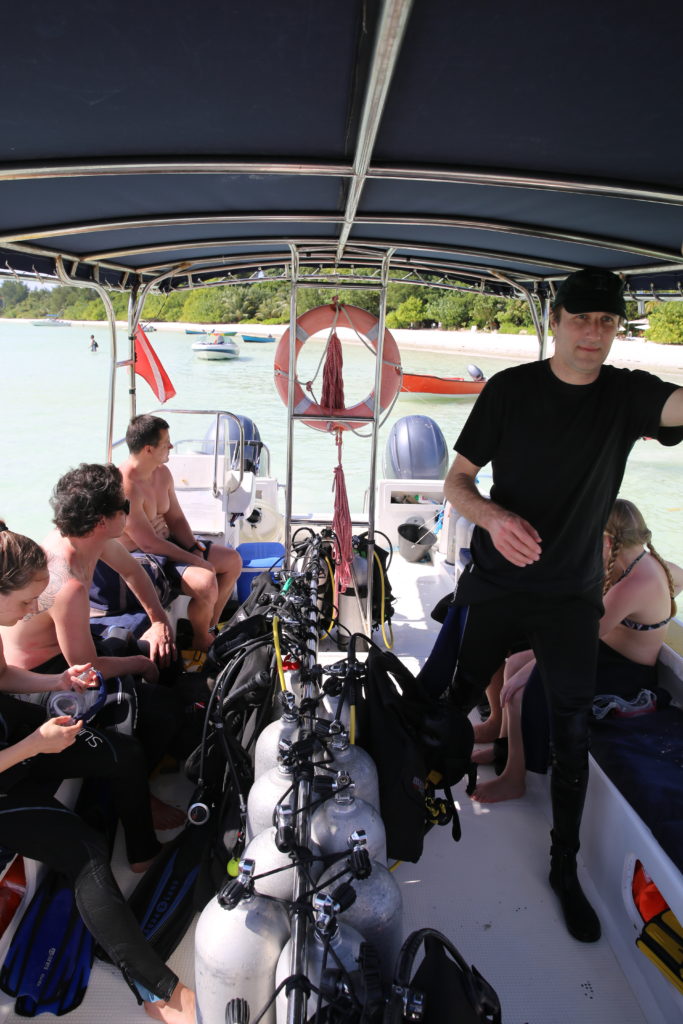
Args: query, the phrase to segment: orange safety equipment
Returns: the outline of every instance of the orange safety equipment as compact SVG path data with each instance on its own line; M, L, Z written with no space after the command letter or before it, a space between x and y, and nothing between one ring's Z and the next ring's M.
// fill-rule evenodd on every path
M330 328L349 327L365 337L377 352L378 320L373 314L358 307L334 303L313 308L299 317L296 323L295 364L302 346L312 335ZM294 410L296 414L308 413L321 416L331 415L329 419L303 420L307 425L316 429L332 432L336 430L361 427L371 422L374 413L376 398L374 390L362 401L351 407L339 409L329 409L323 407L307 396L299 379L295 375ZM385 329L380 385L379 404L381 412L390 407L401 389L402 371L398 347L391 333ZM290 369L289 329L282 335L275 354L274 367L275 386L284 404L288 403L288 384ZM351 423L334 420L335 412L338 416L359 417L361 422Z

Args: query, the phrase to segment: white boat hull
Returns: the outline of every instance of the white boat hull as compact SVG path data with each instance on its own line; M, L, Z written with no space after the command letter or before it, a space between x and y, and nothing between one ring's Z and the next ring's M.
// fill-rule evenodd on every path
M197 358L205 360L226 360L239 358L239 350L225 349L219 346L204 347L192 345L192 348Z

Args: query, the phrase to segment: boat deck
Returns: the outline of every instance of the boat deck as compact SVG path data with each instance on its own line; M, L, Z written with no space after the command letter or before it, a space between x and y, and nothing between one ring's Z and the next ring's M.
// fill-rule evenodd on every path
M550 817L547 778L532 775L525 798L487 807L470 801L461 783L453 793L461 812L462 840L455 844L448 827L435 829L426 837L424 855L418 864L401 863L394 873L404 895L404 934L428 925L447 933L469 963L474 963L499 993L505 1024L672 1024L653 1006L641 1008L606 938L591 946L575 942L565 931L554 896L547 883ZM435 602L452 587L452 579L443 568L437 573L432 566L407 563L396 554L390 573L397 604L394 622L395 650L413 670L428 655L438 626L428 615ZM148 1020L115 970L96 961L85 1002L69 1016L73 1024L132 1024ZM186 984L193 984L193 928L169 962ZM162 776L154 781L155 792L167 799L178 796L178 776ZM120 836L116 851L117 877L125 892L136 880L123 864ZM0 1020L20 1021L10 1006L2 1006ZM601 900L586 878L586 891L601 913ZM482 778L494 770L484 766Z

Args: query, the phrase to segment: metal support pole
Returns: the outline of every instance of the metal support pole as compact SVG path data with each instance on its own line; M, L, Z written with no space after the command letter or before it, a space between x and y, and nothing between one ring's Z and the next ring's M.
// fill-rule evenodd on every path
M380 401L386 310L387 291L390 262L395 250L390 248L385 255L382 265L382 275L380 292L374 390L375 399L372 426L369 483L368 510L367 558L368 564L366 610L365 611L365 628L368 636L372 636L372 623L374 560L375 544L374 540L375 518L377 454L380 419L382 412Z
M291 543L292 535L291 524L292 514L294 419L294 407L296 368L297 290L299 270L299 255L296 246L291 245L290 323L289 328L289 366L288 389L287 418L287 452L285 506L285 564L287 568L291 568Z
M130 358L131 362L129 372L130 419L136 416L137 412L136 399L136 378L135 363L136 359L135 344L135 334L137 326L139 314L138 303L138 284L135 283L129 294L128 309L128 331Z
M68 275L64 266L63 256L56 256L55 263L58 279L65 285L91 289L96 291L103 302L109 325L111 345L111 355L109 377L106 430L105 458L108 463L112 461L115 390L115 380L117 364L117 351L116 322L112 302L104 286L94 281L82 281Z
M540 317L541 331L539 351L539 359L543 361L547 356L550 309L550 296L545 294L540 298L541 306L541 315Z

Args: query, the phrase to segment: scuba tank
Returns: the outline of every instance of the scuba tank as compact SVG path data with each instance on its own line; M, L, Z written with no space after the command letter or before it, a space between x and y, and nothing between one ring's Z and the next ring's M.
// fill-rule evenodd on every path
M298 857L293 861L288 852L295 848L294 821L293 811L289 804L278 806L276 813L277 825L267 828L252 838L244 852L244 858L254 860L258 867L255 886L258 893L292 901L295 876L295 863L302 858ZM321 861L311 861L308 870L312 883L316 883L323 866ZM313 857L321 857L321 851L316 844L310 841L307 849ZM262 874L266 875L262 878L257 876Z
M256 742L254 758L254 776L257 780L264 772L277 765L279 752L279 743L281 739L293 741L297 738L299 729L299 717L296 706L296 698L294 694L283 690L278 695L278 701L282 709L282 716L264 728Z
M380 810L379 790L377 770L373 760L367 752L356 745L350 745L348 732L343 730L335 734L332 734L326 742L328 753L333 758L332 765L337 772L343 771L350 775L355 785L354 794L376 810Z
M281 740L279 746L281 759L276 766L265 772L256 779L249 793L247 803L246 837L248 841L273 824L275 807L280 800L292 787L295 781L294 768L282 759L291 744L285 740Z
M385 827L379 814L368 802L354 797L354 785L350 777L344 772L339 772L335 781L317 776L314 780L314 790L323 793L332 789L333 795L314 811L311 818L310 833L312 840L317 843L324 854L343 853L349 849L349 838L353 832L362 829L366 832L368 851L371 858L386 866L387 862Z
M196 1011L198 1024L218 1024L226 1019L226 1003L239 997L247 1002L254 1019L272 996L275 986L275 973L279 956L289 936L289 925L286 911L281 905L254 894L253 876L255 868L254 861L241 860L239 878L230 880L202 911L195 931L195 977L197 993ZM262 1024L275 1024L275 1008L271 1006L262 1020Z
M360 830L350 836L352 843L351 853L345 862L338 862L326 870L320 878L319 886L332 894L334 900L336 896L336 888L344 883L350 883L356 894L356 900L340 913L340 921L355 928L376 950L379 956L384 980L390 983L401 946L403 914L401 891L392 874L379 861L371 861L366 848L366 838ZM345 871L342 877L338 877L341 871Z
M340 924L336 917L339 907L328 894L320 893L314 899L315 925L309 926L307 956L307 980L316 986L326 988L323 964L326 971L338 971L338 960L349 974L357 970L362 937L352 926ZM276 988L291 975L291 939L282 950L277 966L275 981ZM284 986L276 1000L276 1024L287 1024L287 996ZM311 992L307 1002L306 1020L314 1013L318 1000L317 993ZM323 996L322 1005L326 1005L330 1000Z

